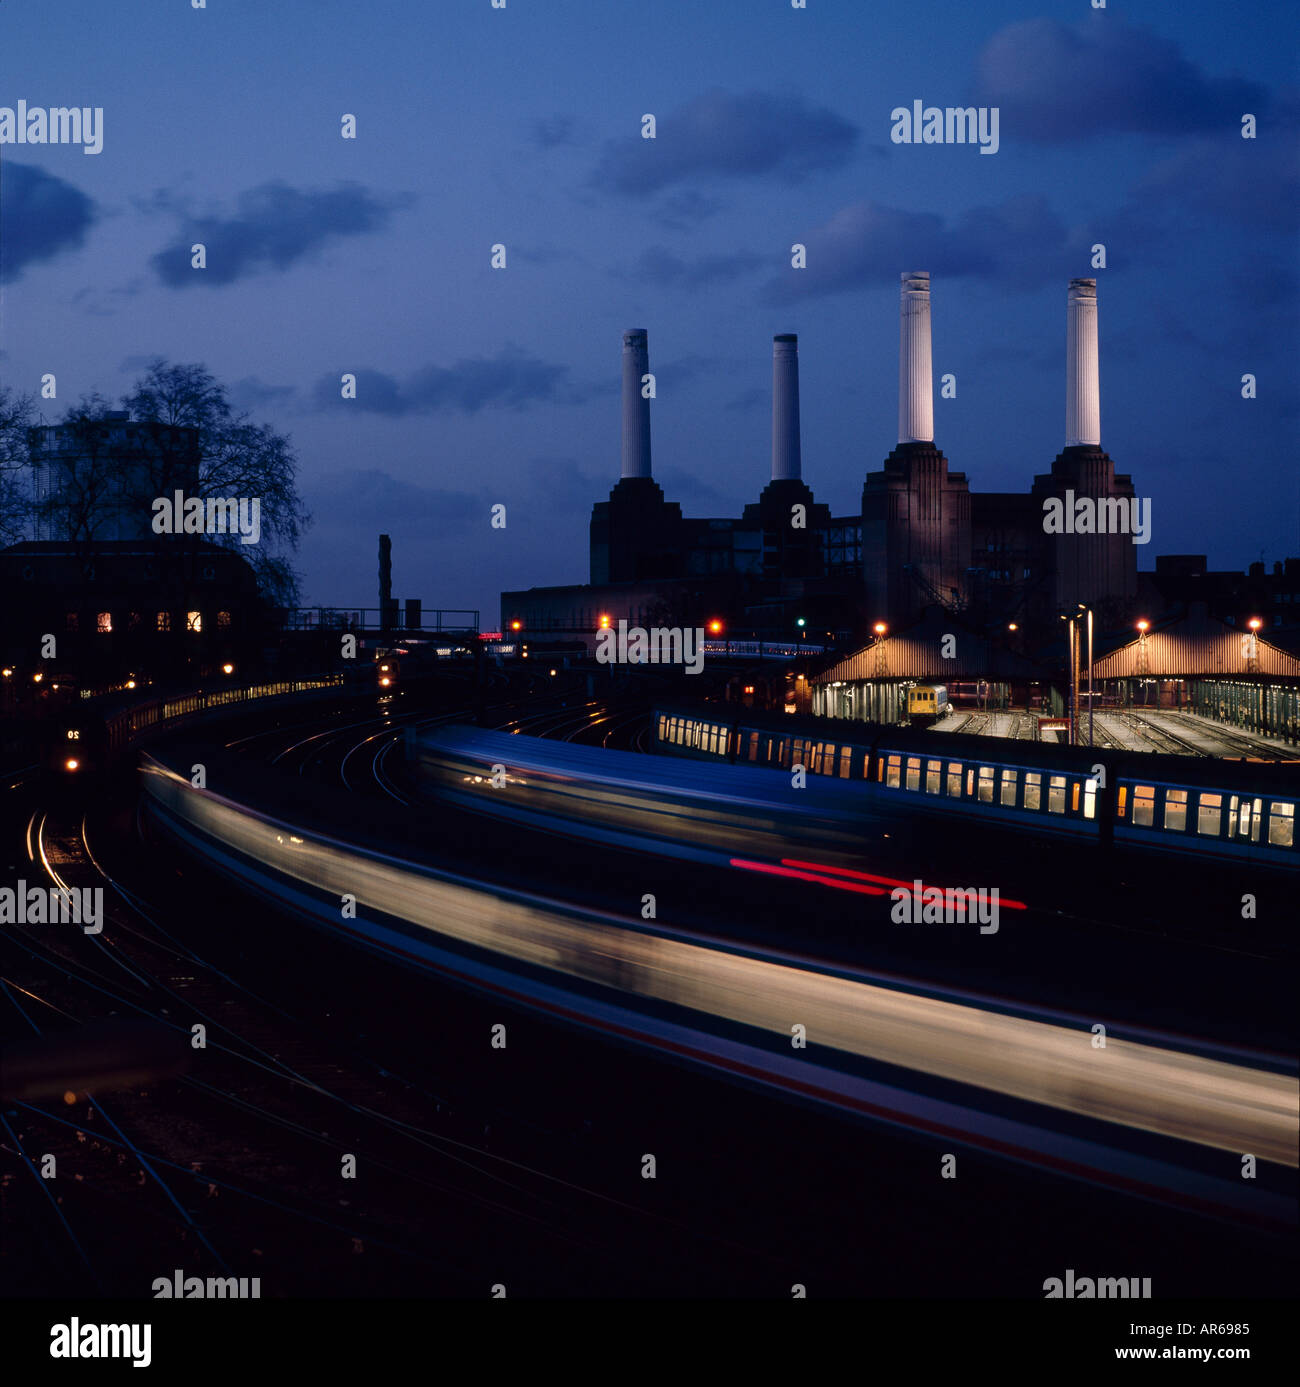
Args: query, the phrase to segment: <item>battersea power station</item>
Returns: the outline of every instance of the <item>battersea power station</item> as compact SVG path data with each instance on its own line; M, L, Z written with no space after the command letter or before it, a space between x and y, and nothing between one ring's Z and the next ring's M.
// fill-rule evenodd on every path
M1101 444L1096 280L1071 279L1066 300L1065 432L1062 450L1024 493L978 493L962 471L952 470L934 431L930 283L927 271L901 275L898 438L879 470L865 473L858 514L836 516L804 477L801 458L798 341L792 333L773 337L771 479L739 517L688 518L653 479L649 341L644 328L623 333L621 476L606 500L595 503L590 524L590 584L502 593L503 628L588 638L604 623L704 625L721 620L729 633L790 638L801 625L810 636L854 640L882 621L895 632L913 625L929 608L973 631L1015 625L1025 643L1056 636L1058 613L1086 602L1105 628L1131 619L1137 596L1137 547L1146 525L1129 476L1118 473Z

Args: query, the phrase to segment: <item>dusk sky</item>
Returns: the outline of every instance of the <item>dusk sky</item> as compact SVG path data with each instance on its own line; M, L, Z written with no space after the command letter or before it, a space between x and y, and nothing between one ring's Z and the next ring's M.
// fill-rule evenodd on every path
M1294 1L1141 3L810 0L645 0L487 0L213 0L196 12L187 0L5 0L0 7L0 105L103 107L103 149L7 144L0 148L0 382L28 392L54 371L59 399L43 403L47 421L93 389L117 401L152 356L206 364L254 416L292 435L312 524L298 554L305 603L376 606L376 536L393 535L395 595L478 609L493 627L501 589L587 580L589 510L619 478L620 332L650 330L654 476L688 515L736 515L768 480L772 334L800 334L804 479L837 514L857 514L864 473L878 469L896 441L899 272L932 272L935 375L956 374L957 399L935 399L936 443L977 491L1026 490L1064 445L1066 285L1071 276L1096 275L1100 305L1102 444L1152 506L1152 541L1138 556L1203 551L1218 568L1300 553L1299 95L1293 81L1300 12ZM999 107L1001 147L891 144L891 109L915 102ZM358 399L339 398L341 373L358 373ZM208 269L189 268L192 242L208 245ZM794 242L807 245L808 269L789 267ZM507 529L490 528L492 504L507 505ZM1259 398L1242 400L1241 377L1255 374ZM656 115L657 139L641 139L642 114ZM1243 113L1258 118L1257 139L1241 138ZM1105 243L1107 268L1090 268L1095 242ZM489 267L498 241L508 268Z

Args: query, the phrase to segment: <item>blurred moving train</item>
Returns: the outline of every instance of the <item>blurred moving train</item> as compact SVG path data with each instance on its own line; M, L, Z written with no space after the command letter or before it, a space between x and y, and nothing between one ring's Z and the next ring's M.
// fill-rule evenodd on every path
M655 708L652 718L653 749L662 754L788 769L802 763L810 775L856 780L921 813L1010 825L1040 835L1095 841L1102 845L1296 869L1300 864L1295 820L1300 794L1300 765L1133 753L933 732L856 721L793 717L717 705Z
M979 848L1010 829L1057 843L1087 845L1126 856L1165 853L1205 863L1235 863L1293 871L1300 866L1295 827L1300 778L1292 766L1129 754L760 713L718 706L717 711L661 707L652 714L654 749L674 757L732 763L726 775L644 756L456 726L407 733L407 757L423 789L476 811L581 836L733 865L766 855L775 863L790 859L792 845L805 844L841 863L860 860L871 839L898 834L906 822L923 838L960 822L961 833L946 837L947 854ZM790 772L805 767L804 784Z

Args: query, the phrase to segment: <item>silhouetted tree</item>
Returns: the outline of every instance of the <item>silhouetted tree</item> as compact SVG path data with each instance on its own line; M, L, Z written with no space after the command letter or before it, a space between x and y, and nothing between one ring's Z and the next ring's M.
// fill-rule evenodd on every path
M146 373L122 402L135 421L191 427L198 432L199 496L259 497L261 517L261 543L243 547L237 535L213 536L214 540L236 550L255 569L263 594L276 605L291 606L298 602L298 578L289 561L310 519L297 493L297 459L289 437L232 410L226 388L201 363L169 363L159 357L150 363ZM177 460L169 457L165 440L161 434L157 465L162 473L172 471ZM167 476L159 475L157 495L166 494L169 486Z

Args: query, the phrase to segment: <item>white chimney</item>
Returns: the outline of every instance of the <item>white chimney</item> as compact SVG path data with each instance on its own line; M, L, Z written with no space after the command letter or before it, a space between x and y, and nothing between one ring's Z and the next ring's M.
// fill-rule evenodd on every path
M771 481L799 480L801 476L800 427L797 335L783 334L773 338L773 384Z
M624 331L622 357L622 478L651 478L650 401L643 395L642 380L649 373L648 358L648 334L644 328Z
M933 442L932 360L930 302L930 277L928 272L904 272L901 277L900 336L899 443Z
M1067 300L1067 369L1066 446L1091 445L1100 447L1100 420L1098 337L1098 316L1096 280L1091 278L1075 278L1070 281Z

